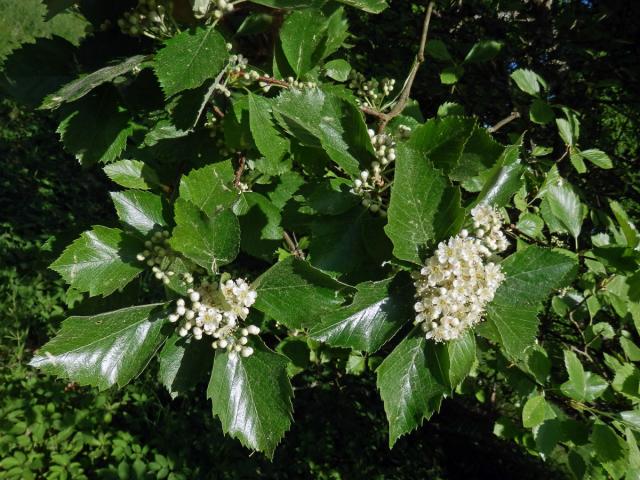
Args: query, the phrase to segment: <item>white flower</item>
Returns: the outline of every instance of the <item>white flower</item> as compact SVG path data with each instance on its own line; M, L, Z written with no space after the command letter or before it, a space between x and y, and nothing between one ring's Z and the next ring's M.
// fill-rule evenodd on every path
M421 324L427 338L439 342L457 339L468 329L480 322L487 303L493 300L496 290L505 278L499 264L487 261L494 251L504 251L509 244L500 229L502 217L496 209L486 206L478 206L472 210L475 232L475 237L465 230L446 241L439 244L437 250L425 263L424 267L414 275L417 301L414 306L416 313L414 324Z
M201 340L205 334L216 339L212 344L213 348L225 349L232 354L239 354L244 357L248 357L253 353L253 349L247 345L249 335L259 335L260 329L254 325L242 325L249 313L249 309L255 302L257 294L244 279L237 279L227 281L219 286L215 284L203 283L198 291L192 289L188 290L188 299L180 298L176 301L176 308L175 313L169 315L169 321L173 323L183 319L178 328L179 336L187 336L190 331L195 340Z

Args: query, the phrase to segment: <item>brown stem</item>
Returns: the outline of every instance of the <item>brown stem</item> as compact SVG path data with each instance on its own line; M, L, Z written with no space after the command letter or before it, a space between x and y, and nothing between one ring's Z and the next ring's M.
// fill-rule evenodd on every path
M361 108L364 112L379 118L380 122L378 128L378 133L382 133L390 120L399 115L404 109L409 99L414 80L421 65L425 61L424 54L427 41L430 22L435 3L433 0L428 5L423 25L420 41L419 49L405 83L402 91L397 101L389 113L375 112L369 109Z
M299 248L297 244L285 230L283 233L283 237L290 251L294 256L298 258L303 259L305 258L304 252Z
M245 168L246 161L245 157L242 153L238 153L238 167L235 173L234 185L236 188L240 188L241 178L244 172Z
M513 121L521 117L520 112L514 111L507 117L503 119L498 122L493 126L487 129L489 133L494 133L506 125Z

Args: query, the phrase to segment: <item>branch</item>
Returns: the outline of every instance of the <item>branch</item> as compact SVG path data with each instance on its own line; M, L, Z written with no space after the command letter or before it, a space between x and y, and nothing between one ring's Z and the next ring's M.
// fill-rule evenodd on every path
M487 129L489 133L494 133L509 123L521 117L520 112L514 111L507 117L503 119L498 122L493 126Z
M428 5L423 25L419 49L413 63L412 67L406 80L402 91L396 103L389 113L385 114L378 112L379 116L370 112L364 111L381 119L378 129L379 133L383 132L389 121L400 114L404 109L410 96L411 90L418 71L421 65L425 61L424 55L430 22L435 3L433 0Z
M301 250L297 244L286 231L283 231L283 237L291 253L296 257L301 259L305 258L304 252Z
M235 187L239 189L240 187L241 182L241 178L244 172L246 163L246 159L244 155L242 153L238 153L238 167L235 173L234 184Z

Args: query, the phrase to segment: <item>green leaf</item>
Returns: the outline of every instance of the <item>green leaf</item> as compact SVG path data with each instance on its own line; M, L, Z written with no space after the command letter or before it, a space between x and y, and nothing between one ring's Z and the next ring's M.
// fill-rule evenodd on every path
M286 153L289 151L290 145L289 140L283 137L275 126L270 112L271 108L271 103L263 97L249 93L248 97L250 128L254 141L259 151L271 162L281 162Z
M528 347L533 344L537 332L538 324L537 314L541 307L541 303L555 289L563 287L571 281L577 270L577 260L574 256L557 251L534 246L530 246L513 254L502 262L501 266L506 278L496 292L494 299L487 307L486 321L477 326L483 336L500 344L509 357L521 358Z
M330 311L323 316L321 323L315 325L310 332L310 337L334 346L351 348L355 350L372 353L378 350L395 335L400 328L413 318L415 314L412 309L413 298L410 280L403 275L377 282L370 282L362 283L356 286L357 292L353 301L350 305Z
M57 272L75 289L82 292L89 292L90 296L102 295L106 296L125 286L139 274L143 269L135 259L136 255L144 249L141 242L117 229L100 226L94 226L92 230L83 233L80 237L67 247L59 258L49 267Z
M365 248L361 233L364 220L369 213L363 207L356 207L343 214L329 217L317 217L312 223L312 236L309 251L310 262L316 267L334 274L347 274L352 272L367 260Z
M580 155L595 165L603 169L609 169L613 168L613 164L609 156L604 152L598 149L589 149L580 151Z
M225 161L190 171L188 175L182 177L180 183L180 198L189 201L207 214L211 214L221 208L230 208L240 197L238 193L233 187L233 183L235 176L231 161Z
M578 195L570 184L565 180L560 178L559 180L548 185L544 199L547 203L552 214L569 233L576 239L580 235L584 214L583 206Z
M141 64L150 57L142 55L135 55L118 64L105 67L82 77L66 85L56 92L46 97L40 108L45 109L54 109L66 102L72 102L81 98L97 87L105 83L110 82L116 78L140 67Z
M336 0L339 2L352 7L357 8L366 12L375 14L380 13L385 10L388 6L386 0Z
M575 152L570 154L569 158L571 163L579 174L583 174L587 172L587 168L585 163L584 163L583 158L579 153L575 153Z
M160 303L126 308L93 316L78 316L70 317L64 321L58 335L41 348L30 362L31 366L37 367L46 373L65 378L82 385L91 385L103 390L114 385L122 387L142 372L165 338L161 331L165 314Z
M623 208L617 201L613 201L609 200L609 206L615 217L627 241L627 246L634 249L640 242L640 236L635 225L631 221L625 210Z
M443 376L441 362L444 346L427 341L419 329L415 329L387 356L377 370L377 385L384 403L384 407L389 425L389 444L391 448L402 435L410 432L421 425L424 419L429 419L439 407L442 397L448 390L449 379Z
M271 459L277 445L291 425L292 415L292 390L286 370L288 362L288 358L269 350L260 340L255 339L253 344L254 352L251 356L245 358L240 355L217 351L210 382L207 391L207 397L211 399L213 415L220 418L224 433L240 440L245 447L263 452Z
M540 99L535 98L530 107L529 114L530 120L535 123L542 124L546 124L552 121L555 117L554 111L548 103Z
M199 27L194 30L185 30L166 42L164 47L157 53L154 62L154 69L166 97L170 97L183 90L196 88L202 85L206 80L214 78L224 67L228 57L224 38L212 26L205 29Z
M325 74L330 78L336 81L341 82L345 82L348 78L349 74L352 69L351 65L344 59L337 59L327 62L324 66Z
M546 401L544 397L539 394L528 399L523 408L522 415L523 426L526 428L533 428L541 424L551 416L551 418L555 415Z
M115 183L126 188L132 188L142 190L147 190L160 183L157 173L150 167L142 161L132 160L121 160L106 165L103 169L107 176Z
M633 364L625 363L616 370L614 379L611 384L613 389L629 399L636 402L640 399L640 371Z
M413 149L401 144L397 148L395 177L388 213L388 224L384 229L394 246L393 254L399 259L421 264L429 248L439 241L455 234L460 227L463 219L463 211L460 205L460 194L459 189L452 187L446 177Z
M574 136L572 127L569 121L565 119L556 119L556 123L558 130L560 136L564 142L568 146L575 146L576 139Z
M117 95L113 89L109 88L99 90L89 96L84 97L75 104L77 108L60 123L57 131L60 135L66 150L75 155L80 163L88 165L94 163L108 163L117 159L125 148L128 137L134 132L129 113L120 108Z
M242 232L241 243L241 248L248 253L259 258L270 260L275 254L283 239L283 230L280 224L282 219L280 209L259 193L250 192L243 195L244 201L242 210L239 214L239 220Z
M518 221L516 227L519 231L530 237L535 238L540 236L544 227L544 223L541 217L532 213L528 212L523 212L520 216Z
M565 366L569 376L569 380L560 386L562 393L578 401L591 402L600 396L608 386L607 382L599 376L590 372L585 372L581 363L574 352L565 349L564 356Z
M627 467L627 444L612 428L607 425L598 422L594 425L590 439L592 443L596 458L601 462L605 470L615 479L619 479L625 474Z
M186 393L206 377L213 362L214 350L211 346L211 342L204 339L199 341L192 337L187 339L174 332L158 353L159 366L158 375L159 380L173 398Z
M513 196L520 188L522 184L522 177L525 168L521 163L519 157L521 140L517 143L506 147L497 162L488 173L488 177L476 199L477 203L483 203L499 207L506 206L510 201Z
M231 211L227 209L208 215L187 200L180 198L175 202L175 218L176 226L173 231L171 242L172 247L202 267L213 273L217 273L219 268L233 261L238 254L240 241L240 226L237 218Z
M455 389L467 376L470 372L476 360L476 342L475 337L472 331L467 331L463 336L455 340L447 342L447 346L449 361L449 385L451 389Z
M340 291L345 289L345 285L335 280L306 262L291 256L276 264L260 276L253 284L252 288L257 291L257 297L254 306L257 310L263 312L289 328L294 329L306 328L315 325L327 312L335 310L343 301Z
M311 89L297 90L293 89L281 93L276 99L272 108L276 118L282 127L300 142L304 146L322 148L331 159L348 173L354 176L360 175L360 161L365 161L373 158L373 151L365 122L359 109L345 100L333 94L326 93L319 89Z
M433 40L429 40L426 46L426 53L433 58L440 61L445 62L452 62L453 60L444 42L440 40L435 39Z
M483 41L476 42L467 54L464 60L465 63L478 63L487 61L492 59L498 55L502 47L502 43L494 40L481 40Z
M312 9L292 11L280 28L280 39L283 52L289 64L298 77L301 77L314 67L322 58L324 33L327 28L327 20L320 10Z
M119 219L125 224L144 235L156 229L167 225L163 212L165 207L162 201L162 197L150 192L135 190L127 190L120 192L112 192L111 197L116 209Z
M414 130L408 144L416 151L428 157L435 167L443 170L447 173L457 166L465 146L474 131L476 120L468 117L449 116L440 119L434 118Z
M440 80L442 84L447 85L453 85L458 82L464 73L464 68L460 65L452 65L446 67L441 70L440 75Z
M545 89L546 85L543 79L533 71L525 69L517 69L510 75L520 90L532 96L537 96L540 92L541 86Z

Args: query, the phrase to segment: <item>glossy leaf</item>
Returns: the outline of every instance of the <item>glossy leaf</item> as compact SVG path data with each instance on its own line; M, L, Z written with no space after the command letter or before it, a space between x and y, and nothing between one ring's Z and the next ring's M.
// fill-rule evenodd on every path
M328 22L320 10L310 9L305 10L293 11L285 20L280 31L280 39L283 52L289 64L298 77L302 76L314 67L321 59L323 53L322 46Z
M271 108L270 102L264 98L253 94L249 94L248 98L250 126L252 135L258 149L270 162L280 162L289 149L289 140L282 136L275 126L270 112Z
M157 173L149 166L142 161L132 160L121 160L106 165L103 169L107 176L115 183L126 188L132 188L142 190L147 190L160 183Z
M89 292L90 296L101 295L106 296L125 286L143 270L143 266L135 259L136 255L144 249L142 242L130 237L119 229L100 226L94 226L92 230L85 232L76 240L66 248L62 254L50 267L61 275L72 287L82 292Z
M165 313L162 308L162 304L154 304L126 308L115 311L87 317L70 317L63 322L61 329L55 337L41 348L29 363L47 373L66 378L82 385L91 385L103 390L114 385L122 387L142 372L165 338L161 331L164 323Z
M390 205L388 212L388 224L384 229L394 245L393 253L397 258L420 264L427 255L428 250L438 242L456 233L463 219L463 211L460 205L460 193L458 189L451 186L447 178L414 150L401 144L397 149L397 155L394 185L392 189Z
M336 0L339 2L352 7L362 10L366 12L377 14L385 10L388 6L386 0Z
M206 213L211 214L220 208L229 208L239 199L239 195L232 185L235 177L233 167L230 161L224 161L190 171L187 175L182 177L180 181L180 198L187 200Z
M158 379L167 390L172 398L185 394L201 381L205 379L213 364L214 351L207 337L199 341L192 337L190 338L180 337L175 331L168 339L158 354L159 367L158 374Z
M206 397L211 398L213 414L220 418L224 433L240 440L246 447L263 452L271 458L276 447L290 426L292 417L292 400L293 392L287 374L287 358L270 350L259 340L255 340L253 345L254 353L250 356L245 358L240 355L217 351Z
M202 85L206 80L214 78L223 68L228 57L224 38L212 26L205 29L199 28L192 30L185 30L166 42L164 47L156 55L154 62L154 69L164 92L165 96L169 97L184 90L196 88Z
M219 268L233 261L238 254L240 241L240 229L238 219L231 211L227 209L208 215L187 200L179 198L175 204L175 218L176 226L173 231L171 242L172 247L202 267L213 273L217 272Z
M44 109L54 109L66 102L71 102L81 98L103 83L110 82L116 78L140 67L140 65L150 57L143 55L137 55L127 59L120 63L102 68L80 78L66 85L56 92L46 97L41 106Z
M119 219L125 224L144 235L160 227L167 225L163 214L164 206L161 197L149 192L134 190L128 190L120 192L112 192L111 197L116 209Z
M272 267L255 280L252 287L258 294L254 307L268 315L289 328L296 329L313 326L322 319L327 312L338 307L344 300L340 292L347 287L306 262L290 256Z
M416 329L403 340L385 359L377 370L377 385L384 403L384 407L389 425L389 444L391 448L401 436L412 431L421 425L424 419L429 419L439 407L442 397L448 390L448 378L444 377L440 366L443 353L443 347L432 342L428 342L420 330Z
M322 322L313 327L310 334L314 339L322 341L334 346L346 347L361 351L374 353L396 334L399 329L413 318L415 314L412 309L413 299L411 284L410 280L403 275L379 282L368 282L357 285L357 292L353 301L350 305L330 311L322 317Z

